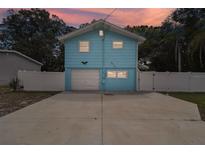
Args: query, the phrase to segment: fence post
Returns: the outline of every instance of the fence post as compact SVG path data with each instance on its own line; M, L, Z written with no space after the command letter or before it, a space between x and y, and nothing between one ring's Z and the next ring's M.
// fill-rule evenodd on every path
M171 72L168 71L167 74L167 83L170 83L170 78ZM170 90L170 84L168 84L167 89L166 87L167 90L167 94Z
M140 83L141 73L140 75L141 72L137 69L138 74L137 72L138 76L137 74L137 83L138 81L136 89L137 87L138 89L136 90L141 91L141 90L140 86L141 88Z
M190 72L188 72L188 91L191 92L192 91L191 86L191 79L192 73Z
M153 72L152 79L152 88L154 92L155 90L155 72Z

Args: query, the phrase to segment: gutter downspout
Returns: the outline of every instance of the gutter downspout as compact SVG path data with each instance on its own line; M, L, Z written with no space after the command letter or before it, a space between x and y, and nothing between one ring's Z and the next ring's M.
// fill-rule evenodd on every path
M105 50L104 47L104 41L105 35L104 26L104 22L102 26L103 28L102 29L104 34L102 38L102 83L101 81L102 87L102 91L103 93L105 89L104 85L105 87L105 72L104 68L105 62L104 61L105 57L103 56L105 56L104 51Z
M136 92L140 91L140 71L138 67L138 54L139 50L138 52L138 47L139 45L137 41L136 44L136 67L135 74L136 78L135 83L136 81L135 86L136 84L135 88L136 86L135 91L138 91Z

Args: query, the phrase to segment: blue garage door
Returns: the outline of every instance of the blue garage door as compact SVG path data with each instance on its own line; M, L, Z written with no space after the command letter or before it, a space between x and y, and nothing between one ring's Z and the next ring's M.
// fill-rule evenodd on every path
M135 91L136 89L136 70L134 69L106 69L105 72L105 81L104 90L107 91Z

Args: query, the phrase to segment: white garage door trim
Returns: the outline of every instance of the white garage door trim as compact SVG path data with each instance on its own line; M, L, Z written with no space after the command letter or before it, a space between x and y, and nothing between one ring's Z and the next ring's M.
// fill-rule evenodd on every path
M74 90L99 90L99 70L97 69L73 69L71 72L71 89Z

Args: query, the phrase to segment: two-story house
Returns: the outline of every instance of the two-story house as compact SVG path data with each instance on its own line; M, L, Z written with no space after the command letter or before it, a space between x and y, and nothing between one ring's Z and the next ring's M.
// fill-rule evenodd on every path
M137 77L138 55L138 44L144 41L145 38L125 30L104 20L98 20L98 21L78 30L67 34L59 38L59 40L63 41L65 46L65 88L67 91L74 90L89 90L112 91L135 91L137 88Z

